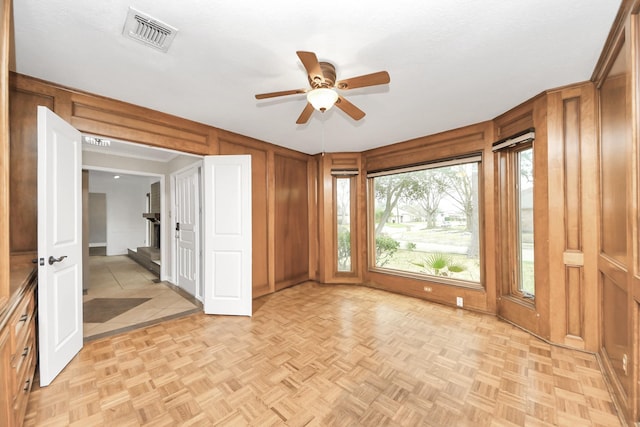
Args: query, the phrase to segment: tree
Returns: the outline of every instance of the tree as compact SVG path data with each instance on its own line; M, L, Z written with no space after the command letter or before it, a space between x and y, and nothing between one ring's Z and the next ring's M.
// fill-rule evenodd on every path
M446 191L447 194L458 208L465 216L466 224L466 231L471 232L471 240L468 249L467 255L474 258L479 255L478 204L478 163L470 163L452 166L446 169L447 182Z
M345 220L350 214L350 183L351 185L350 178L338 178L336 181L336 194L337 220L339 225L345 224Z
M375 185L375 196L376 202L381 201L382 208L375 231L375 236L379 236L391 215L398 202L402 197L411 179L407 173L402 173L378 177L374 179Z
M472 187L470 171L467 171L467 165L458 165L447 168L445 173L447 178L446 181L445 191L461 213L465 215L467 231L470 231L469 226L470 228L473 218Z
M438 212L440 203L446 193L447 177L437 170L433 169L383 176L375 179L375 192L376 202L380 203L382 209L376 212L377 225L375 232L378 236L394 210L401 201L405 209L413 211L426 218L427 226L431 228L435 227L436 216Z
M424 216L427 224L427 228L434 228L436 225L436 220L439 209L439 205L446 193L447 180L445 175L439 169L432 169L419 171L412 173L412 179L408 184L403 199L409 206L408 210L416 211Z

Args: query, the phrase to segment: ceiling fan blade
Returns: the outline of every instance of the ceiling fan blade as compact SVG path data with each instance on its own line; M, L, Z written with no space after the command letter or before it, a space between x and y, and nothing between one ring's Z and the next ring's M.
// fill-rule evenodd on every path
M351 89L371 86L383 84L386 84L390 82L390 77L387 71L383 71L360 76L347 79L336 82L335 86L339 89L346 90Z
M304 124L308 121L312 114L314 110L314 108L311 103L307 103L307 104L302 112L298 118L296 122L296 124Z
M361 120L365 115L365 113L353 104L348 101L343 97L339 96L338 100L335 105L355 120Z
M256 94L255 97L257 99L263 99L276 97L288 95L306 93L306 89L298 89L294 90L290 90L275 92L260 94Z
M319 62L314 52L296 51L297 54L304 66L309 76L310 81L314 81L320 85L324 84L325 79Z

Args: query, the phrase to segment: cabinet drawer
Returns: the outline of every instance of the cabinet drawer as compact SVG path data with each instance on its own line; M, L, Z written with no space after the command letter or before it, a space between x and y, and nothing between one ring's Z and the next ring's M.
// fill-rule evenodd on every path
M30 325L34 323L35 307L34 291L29 291L25 296L18 306L11 318L8 324L11 336L11 347L12 353L16 353L19 351L19 347L26 341Z
M26 358L23 364L23 371L21 376L17 377L18 379L17 383L18 387L14 396L13 405L13 414L15 418L14 421L15 426L21 426L25 415L34 376L37 360L36 354L33 350Z
M11 355L11 365L14 370L15 374L18 379L18 387L20 387L20 379L26 375L26 371L35 349L36 344L35 339L35 322L31 322L27 327L25 339L18 344L17 350ZM16 390L17 393L20 390Z

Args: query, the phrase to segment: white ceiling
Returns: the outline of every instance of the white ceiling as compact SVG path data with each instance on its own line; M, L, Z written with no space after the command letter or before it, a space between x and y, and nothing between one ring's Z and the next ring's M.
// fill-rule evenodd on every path
M620 4L620 0L398 0L329 0L314 2L296 0L244 1L201 0L120 0L98 1L76 0L14 0L16 72L169 113L311 154L323 151L360 151L491 119L542 91L590 78ZM308 87L306 73L296 54L297 50L314 51L320 60L335 64L338 80L387 69L391 77L391 84L342 92L345 97L368 114L357 123L337 109L314 114L306 125L294 124L306 102L303 94L257 101L253 94ZM124 37L122 31L129 5L178 29L178 33L167 54Z

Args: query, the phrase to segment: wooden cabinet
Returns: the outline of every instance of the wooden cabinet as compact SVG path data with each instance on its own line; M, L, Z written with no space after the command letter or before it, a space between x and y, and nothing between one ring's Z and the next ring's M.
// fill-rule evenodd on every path
M22 425L34 376L37 361L36 316L36 276L35 271L30 271L25 268L14 268L12 272L12 278L20 284L6 311L0 313L0 420L7 420L6 426L10 427Z

